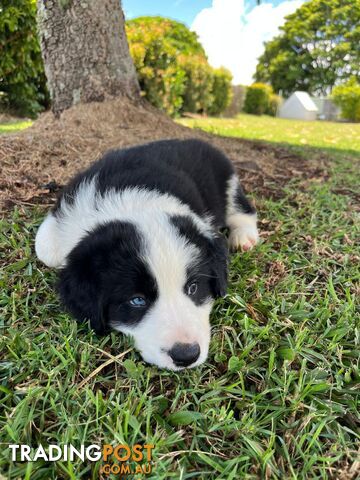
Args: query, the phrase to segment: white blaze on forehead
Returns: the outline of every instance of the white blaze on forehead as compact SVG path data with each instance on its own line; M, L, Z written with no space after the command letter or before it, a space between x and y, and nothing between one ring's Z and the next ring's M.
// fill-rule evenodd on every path
M187 268L196 263L200 255L199 249L193 244L189 243L185 237L181 236L178 230L172 223L168 215L164 214L159 214L143 225L137 224L141 231L145 240L145 250L143 259L149 267L156 280L160 297L164 295L169 299L173 293L178 294L182 292L187 279Z

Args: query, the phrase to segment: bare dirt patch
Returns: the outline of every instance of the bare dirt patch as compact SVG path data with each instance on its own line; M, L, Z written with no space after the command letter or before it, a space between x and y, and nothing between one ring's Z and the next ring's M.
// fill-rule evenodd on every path
M162 139L179 138L199 138L207 141L221 149L234 161L246 190L269 196L279 196L282 188L292 177L307 179L326 175L326 159L320 159L315 162L303 158L283 148L273 147L265 144L237 139L214 136L198 130L192 130L177 124L168 117L145 102L136 105L126 98L118 97L105 102L79 105L65 111L58 120L49 112L45 113L28 129L16 134L2 135L0 139L0 161L1 169L0 192L0 209L9 209L15 204L52 203L55 192L76 172L90 164L108 150Z

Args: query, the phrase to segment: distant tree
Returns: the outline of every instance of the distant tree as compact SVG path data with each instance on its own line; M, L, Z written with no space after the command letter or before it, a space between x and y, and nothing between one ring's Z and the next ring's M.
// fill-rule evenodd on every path
M315 94L327 95L336 84L342 83L352 76L360 78L360 0L312 0L302 5L296 12L288 16L279 36L266 43L265 51L259 60L255 76L256 81L270 83L275 91L282 91L284 96L288 96L295 90L303 90Z
M217 114L228 106L231 93L231 74L225 69L213 69L209 64L203 48L198 39L196 33L192 32L182 23L162 17L140 17L126 22L126 31L132 56L135 64L142 92L146 99L158 108L174 116L182 112L196 112Z
M125 31L124 18L120 0L37 0L38 8L38 23L40 43L45 67L45 71L52 100L52 110L57 114L79 102L102 101L108 95L124 94L135 99L139 98L139 88L135 68L129 52Z
M47 103L46 82L41 54L36 32L36 0L1 0L0 5L0 108L20 115L35 116Z
M182 58L203 58L207 62L204 50L199 42L196 34L179 22L161 17L139 17L126 22L126 32L131 52L136 68L141 89L147 100L156 107L165 111L171 115L178 113L182 106L186 79L186 71L178 65Z

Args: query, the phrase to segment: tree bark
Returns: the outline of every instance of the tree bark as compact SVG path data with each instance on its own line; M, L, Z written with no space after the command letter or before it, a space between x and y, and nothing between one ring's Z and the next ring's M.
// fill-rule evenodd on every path
M79 102L103 101L107 95L117 95L122 94L136 99L140 98L138 81L134 65L130 55L125 32L125 23L120 0L37 0L39 37L48 85L52 101L53 112L58 115L64 110Z

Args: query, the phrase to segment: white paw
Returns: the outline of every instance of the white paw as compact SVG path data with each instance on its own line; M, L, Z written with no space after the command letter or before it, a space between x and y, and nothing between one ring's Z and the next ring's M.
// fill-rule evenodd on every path
M258 230L256 226L250 227L249 225L245 227L239 227L235 229L230 231L229 242L230 250L235 251L241 250L246 251L251 249L258 243L259 239L259 235Z

